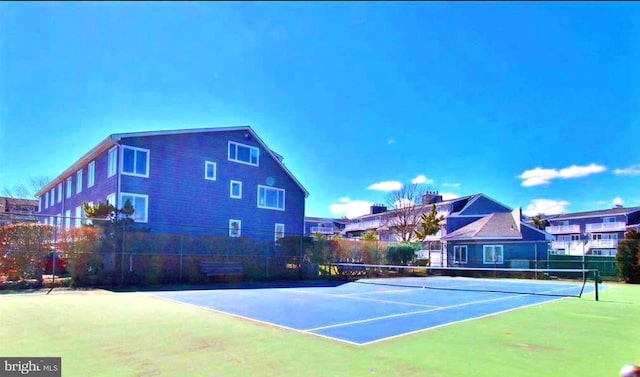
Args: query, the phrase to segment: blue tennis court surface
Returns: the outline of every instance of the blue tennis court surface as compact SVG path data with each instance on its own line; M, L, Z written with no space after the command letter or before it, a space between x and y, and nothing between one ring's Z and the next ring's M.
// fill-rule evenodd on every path
M364 345L408 334L454 323L469 320L559 299L555 296L477 291L428 289L362 283L375 282L374 278L332 286L243 289L199 290L160 292L152 292L154 296L189 304L248 319L353 344ZM512 281L508 282L469 278L431 277L428 285L452 288L530 292L541 294L558 294L577 295L582 287L581 283L526 281ZM585 293L594 292L591 284L584 288Z

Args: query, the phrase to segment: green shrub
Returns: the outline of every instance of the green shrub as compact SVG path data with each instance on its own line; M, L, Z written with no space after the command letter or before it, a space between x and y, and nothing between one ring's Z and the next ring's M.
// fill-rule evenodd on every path
M625 234L625 239L620 241L617 249L616 260L617 271L619 276L624 282L631 283L640 283L640 267L639 263L640 245L640 233L634 230L631 230Z

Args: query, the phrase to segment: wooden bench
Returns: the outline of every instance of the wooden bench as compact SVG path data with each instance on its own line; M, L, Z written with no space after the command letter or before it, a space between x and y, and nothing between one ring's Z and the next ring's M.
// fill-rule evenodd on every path
M338 265L337 268L338 275L344 277L350 278L359 277L363 277L367 275L367 271L365 266L353 265L348 266Z
M244 270L242 264L237 262L201 262L200 267L202 274L208 277L240 276L244 275Z

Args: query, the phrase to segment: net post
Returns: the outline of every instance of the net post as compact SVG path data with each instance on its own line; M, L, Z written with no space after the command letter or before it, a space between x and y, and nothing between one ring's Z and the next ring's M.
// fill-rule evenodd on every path
M595 289L594 291L596 301L599 301L599 270L595 269L594 271Z

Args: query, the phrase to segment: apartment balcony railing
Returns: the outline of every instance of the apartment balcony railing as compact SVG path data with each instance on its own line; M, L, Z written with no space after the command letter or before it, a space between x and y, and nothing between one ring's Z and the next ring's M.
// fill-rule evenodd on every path
M311 227L310 228L310 232L313 234L319 233L322 234L332 234L335 232L334 231L333 227L323 227L313 226Z
M365 221L350 223L346 224L345 229L346 232L351 231L369 230L374 229L378 229L381 225L381 221L379 220L367 220L369 221Z
M586 224L586 232L592 233L595 232L605 232L610 231L608 232L619 231L626 231L626 224L623 222L609 222L605 223Z
M545 228L545 232L552 234L563 234L576 233L580 233L580 226L578 225L558 225L554 226L550 226Z
M616 239L601 239L599 240L592 240L588 242L587 247L589 249L608 249L617 248L619 241Z
M555 251L560 250L565 250L562 254L567 255L584 255L587 249L585 245L584 241L551 241L551 249Z

